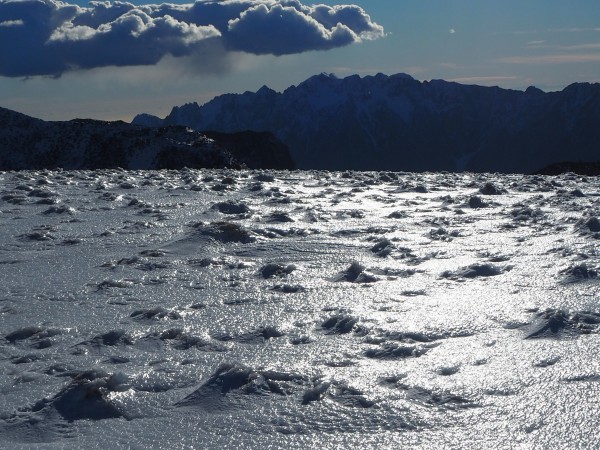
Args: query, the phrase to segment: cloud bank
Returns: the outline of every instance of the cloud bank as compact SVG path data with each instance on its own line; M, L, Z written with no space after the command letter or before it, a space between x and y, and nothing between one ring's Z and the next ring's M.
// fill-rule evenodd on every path
M91 2L89 7L81 7L53 0L0 0L0 76L11 77L38 76L59 76L67 71L110 66L154 65L167 55L175 57L192 56L207 72L212 67L221 67L231 52L242 52L259 55L269 54L278 56L316 50L326 50L385 36L383 27L374 22L362 8L352 5L327 6L323 5L307 6L296 0L203 0L190 4L135 5L124 2Z

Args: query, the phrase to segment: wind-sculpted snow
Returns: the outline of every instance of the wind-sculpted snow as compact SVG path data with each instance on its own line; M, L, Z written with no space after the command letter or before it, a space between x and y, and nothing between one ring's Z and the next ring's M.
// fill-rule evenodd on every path
M513 443L526 448L596 448L600 441L593 431L600 417L596 403L600 390L600 306L598 298L600 179L567 174L555 177L477 174L313 172L231 170L131 171L117 170L0 172L0 448L234 448L505 448Z
M545 337L558 337L562 334L573 335L584 334L588 334L595 330L600 323L600 314L592 312L572 312L554 309L546 309L548 310L536 314L536 321L531 325L532 330L527 334L526 338L531 339Z

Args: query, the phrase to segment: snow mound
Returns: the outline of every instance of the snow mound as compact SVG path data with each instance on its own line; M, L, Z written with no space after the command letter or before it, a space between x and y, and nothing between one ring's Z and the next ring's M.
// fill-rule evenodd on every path
M215 204L212 208L218 210L220 213L230 215L236 215L245 214L250 212L250 208L246 204L242 203L236 203L232 201L228 201L226 202L220 202Z
M573 337L582 334L588 334L594 332L600 324L600 314L593 312L580 312L576 311L572 312L558 309L548 309L544 311L537 313L535 319L527 331L526 339L551 338L559 338L565 336L569 336Z
M279 277L291 274L296 269L296 265L289 265L285 266L281 264L275 263L269 263L261 268L260 271L261 276L265 279L269 279L275 277Z
M357 330L358 318L348 315L340 313L332 316L327 319L321 323L321 327L326 334L347 334Z
M219 366L215 372L194 392L175 404L178 408L201 408L211 413L222 413L231 408L240 407L243 397L252 397L266 402L268 398L279 399L283 402L293 401L306 406L325 399L329 399L346 408L372 408L376 403L366 398L360 390L350 387L344 382L323 379L319 377L309 377L297 374L268 370L254 369L250 367L236 363L226 363Z
M244 344L261 344L271 339L284 336L285 334L273 326L262 326L245 332L233 335L226 333L222 333L213 335L213 338L219 341L226 342L232 341Z
M416 402L425 406L435 407L447 409L456 409L467 408L477 406L473 401L462 396L450 393L440 392L435 392L429 389L415 386L411 387L406 385L401 385L399 388L406 392L407 398L411 401Z
M167 310L161 307L158 307L150 309L145 309L137 310L131 313L129 316L137 320L157 320L164 319L177 320L181 319L181 315L177 311L171 310Z
M592 280L598 278L598 273L596 269L591 267L584 263L580 263L563 269L559 272L564 278L561 283L574 283L587 280Z
M372 283L378 281L376 277L372 275L367 272L365 267L355 260L347 269L341 272L335 277L335 281L357 283Z
M444 271L441 275L442 277L455 280L476 278L498 276L511 268L509 267L504 267L504 268L488 263L475 263L465 267L464 267L455 271Z
M506 189L502 188L491 182L487 182L482 186L480 187L479 192L480 194L485 195L500 195L505 194L507 193Z
M364 353L367 358L378 359L394 359L417 358L428 352L431 346L401 344L385 342L380 345L376 348L367 349Z
M256 241L256 237L254 237L252 232L244 228L243 226L229 222L214 222L206 225L201 224L194 226L193 236L207 237L221 243L250 243Z
M578 221L575 225L575 229L579 231L583 235L588 235L592 237L596 238L600 237L600 220L596 216L585 219L585 218Z

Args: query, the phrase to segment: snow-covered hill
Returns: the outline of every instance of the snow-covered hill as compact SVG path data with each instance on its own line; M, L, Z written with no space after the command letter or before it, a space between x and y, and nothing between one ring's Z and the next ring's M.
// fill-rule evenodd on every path
M293 164L285 147L272 136L259 133L249 133L236 140L236 148L232 148L234 136L223 135L217 140L183 126L166 126L152 127L133 125L123 122L109 122L79 119L66 122L45 122L0 107L0 170L55 168L74 169L122 168L127 169L176 169L186 167L198 168L253 167L276 168L292 168ZM244 139L252 140L252 152L244 146ZM225 138L231 141L224 145Z
M0 172L0 449L128 449L133 448L264 449L388 449L532 449L599 448L600 342L600 178L437 173L433 174L222 170L140 171L41 171Z
M469 86L438 80L419 82L405 74L339 78L321 73L279 94L265 86L255 93L231 94L220 96L201 106L193 103L174 108L162 123L184 125L199 130L213 130L229 132L243 130L270 131L288 145L292 156L300 168L332 169L437 171L442 170L496 171L530 173L549 164L566 160L597 161L600 157L600 84L574 84L559 92L546 93L532 87L523 92L492 87ZM135 123L156 124L158 118L145 115L135 119Z

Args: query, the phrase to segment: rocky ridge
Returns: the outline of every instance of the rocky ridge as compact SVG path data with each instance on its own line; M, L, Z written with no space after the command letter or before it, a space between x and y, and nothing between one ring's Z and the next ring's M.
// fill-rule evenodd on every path
M461 84L439 80L420 82L405 74L367 76L362 78L356 75L342 79L322 73L279 93L265 86L255 92L222 95L203 105L190 103L174 108L164 120L144 114L135 118L134 123L152 125L160 123L184 125L197 130L214 130L222 132L249 130L271 132L287 145L298 169L504 172L531 173L557 161L597 161L600 135L600 84L579 83L571 85L559 92L544 92L534 87L521 91Z
M126 169L179 169L184 167L197 168L258 168L291 169L293 165L286 148L270 134L249 132L237 141L252 139L253 154L246 154L246 148L239 141L231 152L228 147L233 137L223 134L214 139L184 126L173 126L167 125L151 127L130 124L120 121L110 122L85 119L79 119L63 122L49 122L27 116L4 108L0 108L0 170L49 169L59 168L68 169L103 169L120 167Z

